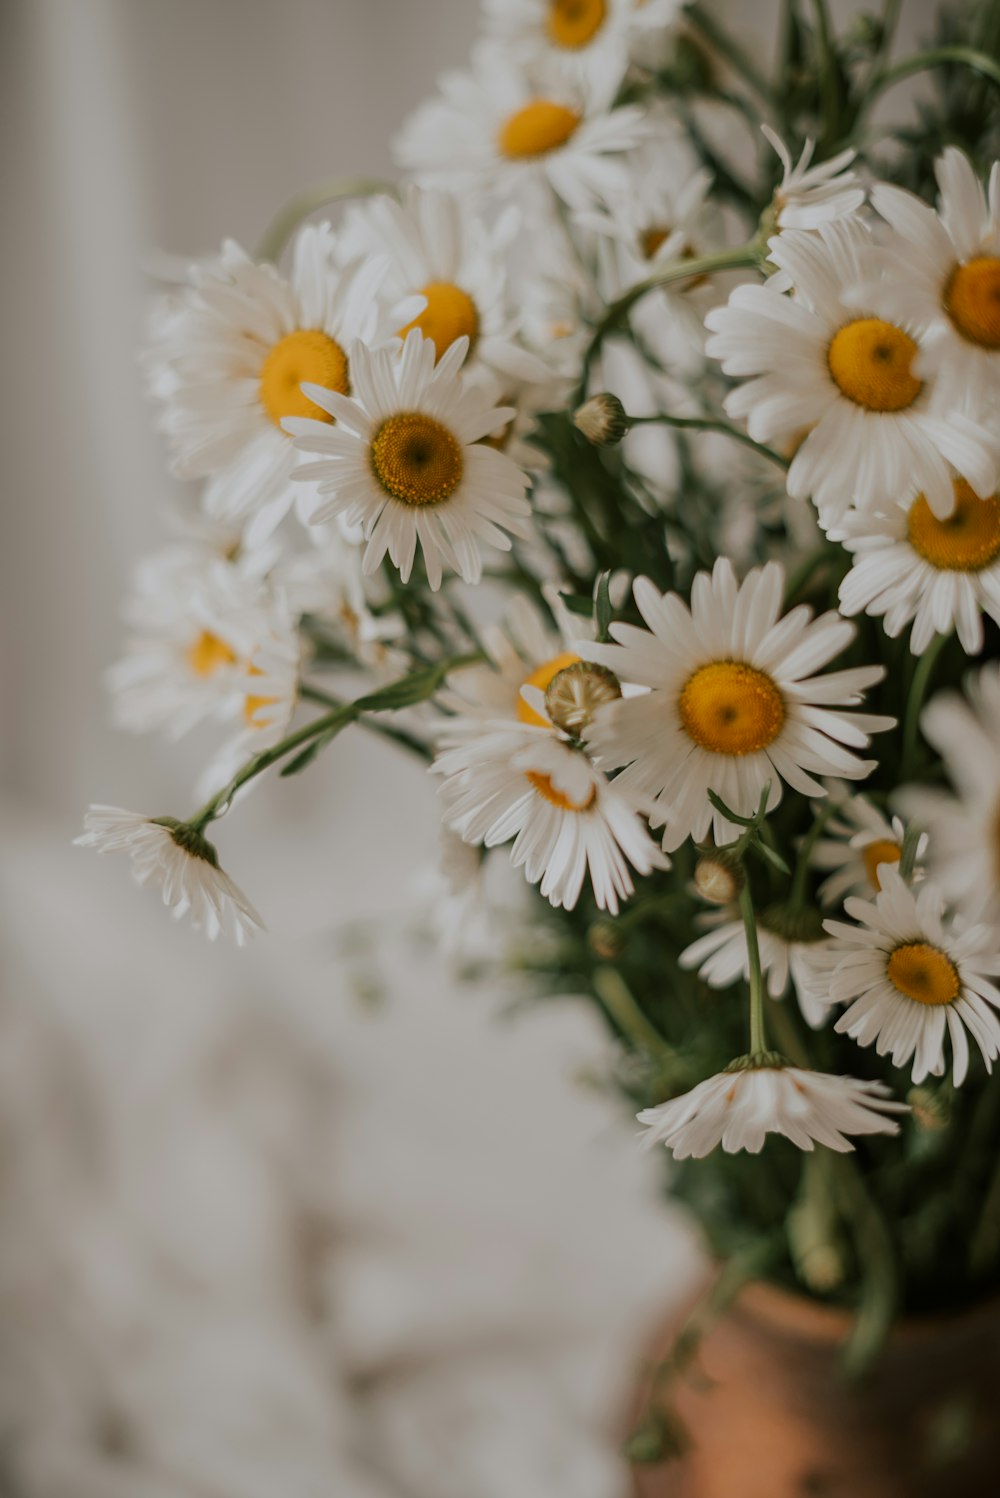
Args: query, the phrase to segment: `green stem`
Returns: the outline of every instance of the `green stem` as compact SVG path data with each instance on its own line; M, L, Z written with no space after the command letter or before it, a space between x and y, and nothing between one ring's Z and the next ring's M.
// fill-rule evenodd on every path
M294 196L275 216L262 236L257 248L257 259L277 263L285 246L299 225L314 212L329 203L380 194L396 195L395 184L378 179L337 177L314 185Z
M610 1016L635 1049L661 1064L676 1061L676 1053L660 1035L644 1014L617 970L611 967L600 967L594 971L592 980L595 991Z
M863 1276L861 1298L854 1325L843 1356L844 1371L851 1377L859 1377L880 1352L893 1322L898 1300L898 1287L895 1250L887 1225L867 1186L855 1159L845 1154L835 1154L833 1163L842 1203L854 1240L857 1260Z
M363 717L358 721L360 726L413 753L426 763L432 762L434 756L433 750L425 743L415 736L403 730L369 717ZM322 689L310 684L302 683L299 689L299 695L304 700L333 709L340 709L347 705L340 699Z
M823 139L828 142L834 140L837 134L838 94L835 43L826 0L814 0L814 9L816 14L817 32L821 50L820 73L823 125Z
M727 31L722 28L705 7L697 3L691 3L686 8L686 18L710 45L744 80L773 113L776 109L775 96L772 87L747 52Z
M787 471L790 461L770 447L757 442L738 427L719 419L674 416L668 413L658 413L654 415L642 417L627 416L629 427L652 424L662 424L681 429L717 432L728 436Z
M901 779L904 783L911 777L918 739L919 719L931 677L940 654L950 636L937 634L918 661L911 683L905 710L902 755Z
M1000 87L1000 65L986 54L969 47L958 45L945 45L914 54L890 67L882 69L873 76L858 113L858 123L871 107L878 96L897 83L915 74L948 64L955 64L966 67L981 74Z
M794 910L800 909L804 903L806 885L810 864L810 856L817 841L827 823L836 810L836 805L828 801L814 818L813 824L804 838L800 846L794 877L789 896L789 906Z
M820 546L807 555L787 580L784 595L784 608L787 610L793 601L805 588L822 565L831 560L835 554L834 548L828 542L823 542Z
M749 1053L752 1057L768 1051L764 1013L764 986L759 947L757 925L749 883L745 880L739 896L739 906L744 926L748 957L749 979Z

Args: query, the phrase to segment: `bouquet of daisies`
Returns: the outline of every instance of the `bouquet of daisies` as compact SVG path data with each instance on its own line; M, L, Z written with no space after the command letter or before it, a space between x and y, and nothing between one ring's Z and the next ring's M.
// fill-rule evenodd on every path
M1000 5L952 6L928 50L893 60L894 4L834 35L824 6L786 5L781 57L767 75L703 5L661 0L485 0L482 40L405 125L396 144L400 183L326 183L282 212L253 254L231 241L158 299L145 367L177 473L197 485L171 544L140 566L127 608L128 642L109 682L122 727L177 736L211 719L219 738L187 817L93 807L81 843L129 855L135 875L212 937L226 928L240 943L262 923L218 860L214 826L270 767L301 773L348 727L384 734L427 763L445 831L453 940L472 927L483 863L508 857L533 893L515 958L540 992L582 991L603 1009L620 1044L614 1075L653 1144L667 1147L670 1189L692 1204L720 1255L746 1254L755 1271L859 1308L854 1358L868 1357L899 1310L956 1304L1000 1283L1000 1088L988 1075L1000 1051L1000 155ZM919 113L890 133L872 127L872 109L894 83L927 72Z

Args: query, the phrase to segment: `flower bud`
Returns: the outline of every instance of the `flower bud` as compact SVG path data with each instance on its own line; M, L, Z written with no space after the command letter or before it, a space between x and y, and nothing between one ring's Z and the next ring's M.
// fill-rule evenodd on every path
M906 1099L912 1110L913 1119L918 1128L927 1132L937 1132L947 1127L951 1120L951 1107L941 1090L926 1086L915 1086L908 1091Z
M599 664L583 661L577 661L559 671L552 679L545 692L545 708L554 725L575 738L580 737L600 707L621 697L621 685L613 671Z
M600 446L614 446L621 442L629 428L629 422L623 405L617 397L609 393L602 393L589 398L574 414L574 424L592 444Z
M696 864L693 878L696 891L708 903L720 906L728 905L737 899L743 887L744 875L739 863L720 851L712 851L701 856Z
M588 943L594 954L605 960L610 960L620 955L625 945L624 936L618 930L612 920L601 920L594 923L588 928L587 937Z

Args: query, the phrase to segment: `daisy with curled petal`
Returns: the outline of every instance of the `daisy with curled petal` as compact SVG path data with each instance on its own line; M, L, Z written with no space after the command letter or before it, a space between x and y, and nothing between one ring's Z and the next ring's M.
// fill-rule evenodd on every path
M371 341L382 332L377 294L388 264L383 257L339 269L334 260L334 239L328 224L303 227L296 240L291 271L287 278L271 265L258 265L230 240L215 261L194 269L192 280L160 324L158 341L149 356L156 372L152 389L163 401L162 424L175 452L175 470L182 478L208 477L204 500L209 515L239 521L262 514L261 532L272 529L291 505L295 491L289 481L298 456L281 423L285 417L306 414L323 423L331 419L301 392L303 381L344 393L352 387L347 348L357 339Z
M705 347L727 373L744 380L725 400L727 413L746 422L750 435L763 443L789 444L806 431L788 472L788 493L794 498L811 498L829 524L852 503L866 510L884 505L888 497L901 504L922 492L936 516L946 516L954 505L952 466L980 494L992 494L996 478L995 444L987 430L955 407L945 415L935 408L933 386L918 375L916 365L922 325L894 320L884 304L886 282L873 280L872 239L860 221L846 218L811 231L788 230L769 240L770 257L784 274L779 284L793 287L791 296L769 284L736 287L726 307L710 310L705 323L713 332ZM859 306L853 297L860 287L866 288L867 301Z
M807 139L798 162L793 164L788 148L776 132L764 123L760 129L782 162L783 176L773 198L777 225L783 229L815 229L821 225L857 212L865 200L865 190L854 171L848 169L858 153L852 149L846 149L826 161L811 165L816 143L812 138Z
M908 507L893 506L880 513L850 510L828 532L856 558L839 589L841 611L848 616L863 612L882 619L886 634L894 639L911 623L910 648L917 656L926 650L935 634L957 632L964 651L971 654L983 649L983 614L1000 622L1000 495L978 496L963 479L954 480L954 507L946 518L937 518L924 496L919 494Z
M594 660L611 668L622 682L646 688L645 695L626 697L599 710L587 735L588 746L607 767L627 766L620 779L656 801L655 826L665 822L664 847L670 852L690 836L701 842L711 830L717 845L734 840L740 833L708 800L711 789L738 815L752 815L767 784L771 809L780 801L783 781L804 795L824 795L815 774L863 779L876 763L859 759L854 751L868 747L870 734L894 727L894 719L849 711L884 674L881 665L815 675L853 639L854 628L832 611L813 621L811 609L802 605L781 617L784 570L775 562L751 571L740 585L730 562L720 557L713 570L694 577L690 608L677 594L661 594L647 578L636 579L633 596L648 629L614 622L609 629L616 645L589 647Z
M849 1005L834 1027L864 1046L874 1043L879 1056L888 1054L898 1068L912 1061L913 1082L945 1073L945 1036L950 1036L954 1084L961 1085L967 1073L969 1054L967 1033L976 1041L988 1069L1000 1051L1000 991L989 978L1000 974L1000 947L995 930L985 925L971 926L943 920L944 896L936 885L927 881L914 893L894 868L884 864L880 870L881 887L873 903L849 897L844 909L858 925L828 919L824 926L835 940L832 947L820 954L816 965L828 974L830 1002Z
M199 831L172 818L150 818L117 807L93 804L85 817L85 832L75 840L76 845L95 848L99 853L126 852L131 860L133 874L139 884L151 883L160 889L164 902L178 919L188 916L192 925L213 940L223 931L230 931L240 946L258 929L263 929L263 922L246 897L219 865L215 848Z
M817 947L826 944L821 921L813 910L792 911L779 907L764 908L757 915L759 957L768 992L773 999L780 1000L791 985L803 1016L811 1027L818 1028L827 1017L829 1006L808 959ZM750 967L743 919L723 910L699 916L698 924L712 927L679 955L681 969L697 969L699 977L712 988L727 989L739 980L749 981Z
M415 328L408 333L400 356L391 349L370 350L357 343L350 350L353 398L307 383L304 393L337 423L332 427L307 417L286 417L284 425L301 451L318 455L316 461L301 464L294 477L315 486L319 502L309 518L319 524L338 516L361 526L367 542L362 568L370 576L388 554L404 582L409 579L419 542L430 587L438 590L446 566L469 582L478 582L482 570L481 543L509 551L511 535L528 535L527 475L510 459L482 440L515 414L508 408L493 407L480 391L464 382L460 371L468 348L465 337L457 339L438 360L434 342Z
M928 840L928 872L950 901L961 908L963 915L1000 924L1000 664L991 662L965 680L964 696L952 690L936 695L924 710L920 725L924 736L941 757L955 792L928 786L908 786L897 794L895 801L914 824L926 829Z
M846 786L830 783L826 789L836 812L824 823L824 835L817 840L810 853L810 862L815 868L830 872L819 888L820 898L828 905L840 904L847 894L866 896L881 889L879 869L883 864L896 865L901 860L905 835L904 823L897 815L889 819L864 795L849 793ZM921 835L915 854L920 859L928 847L926 835ZM923 876L923 868L916 866L910 878L915 881Z
M574 908L588 874L597 906L614 914L634 890L631 869L643 875L669 866L640 819L641 803L594 768L586 755L543 727L497 725L439 755L432 769L444 777L441 793L445 803L445 821L468 843L493 847L514 839L510 857L515 867L524 867L526 877L555 907Z
M612 107L619 81L614 63L598 68L599 77L575 85L560 77L529 76L496 44L486 40L473 49L470 71L446 73L440 80L440 95L422 104L409 119L395 144L396 159L420 184L458 192L478 191L491 194L525 193L536 202L539 187L550 189L571 208L581 208L605 198L624 182L623 156L643 135L643 111L636 106Z
M744 1058L731 1069L715 1075L681 1096L640 1112L637 1117L649 1130L642 1141L649 1147L663 1143L677 1159L704 1157L720 1145L725 1152L759 1153L769 1132L784 1135L802 1150L812 1151L816 1142L841 1153L854 1149L846 1134L898 1134L898 1123L886 1114L906 1110L905 1105L893 1102L884 1084L801 1069L787 1064L778 1055L758 1058Z
M887 315L927 329L916 371L921 377L934 377L948 400L959 406L968 399L973 405L1000 393L1000 163L993 164L985 192L970 161L959 149L949 146L937 160L935 168L940 195L938 212L914 195L898 187L879 182L872 190L872 203L895 232L882 251L887 283L884 292Z

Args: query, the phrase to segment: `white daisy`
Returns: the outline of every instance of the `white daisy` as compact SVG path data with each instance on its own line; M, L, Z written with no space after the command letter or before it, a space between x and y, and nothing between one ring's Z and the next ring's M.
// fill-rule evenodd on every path
M900 792L895 799L914 824L926 829L928 840L928 871L950 902L960 905L964 914L1000 923L1000 664L993 661L965 679L965 697L951 691L936 695L921 716L921 731L941 757L955 794L937 787L911 786Z
M957 632L964 650L971 654L983 649L983 613L1000 623L1000 496L979 497L963 479L954 482L954 507L947 517L939 519L921 494L905 509L896 505L879 514L849 510L828 534L854 555L855 560L839 589L841 611L848 616L863 612L882 619L886 634L895 638L912 621L910 647L914 654L923 654L936 633Z
M301 464L295 477L315 485L320 502L309 518L319 524L338 515L362 526L367 543L363 564L366 575L375 572L387 553L404 582L409 579L419 541L430 587L439 589L445 565L468 582L478 582L482 572L481 543L509 551L510 535L527 535L530 506L524 495L528 478L514 462L482 440L514 414L510 409L493 407L482 393L464 383L460 371L468 343L458 338L436 363L436 345L415 328L407 336L400 357L388 348L372 351L357 343L350 352L354 399L308 383L304 388L309 398L337 422L333 427L306 417L287 417L284 424L300 450L319 455L318 461Z
M297 705L303 653L303 648L294 617L279 605L275 607L243 670L241 688L241 725L211 759L198 783L198 794L207 798L222 788L253 755L272 747L287 734ZM249 784L241 794L249 792Z
M686 1094L640 1112L637 1119L650 1130L643 1140L648 1147L663 1143L677 1159L704 1157L720 1145L728 1153L760 1151L768 1133L781 1133L803 1150L811 1152L816 1142L841 1153L854 1149L845 1134L898 1134L898 1123L884 1114L906 1109L891 1100L884 1084L801 1069L782 1063L779 1058L757 1065L746 1063L707 1079Z
M810 863L818 869L830 872L819 888L820 898L828 905L839 905L847 894L867 896L881 888L879 870L882 864L896 865L901 859L905 834L904 822L897 816L888 819L866 796L848 793L847 787L831 784L826 789L837 810L824 824L823 833L811 850ZM922 857L928 843L924 834L919 840L916 852L917 859ZM911 879L921 878L923 870L915 867Z
M804 795L825 794L815 774L863 779L876 762L859 760L852 750L866 748L871 734L894 726L894 719L844 711L885 674L880 666L854 668L821 676L814 675L851 642L854 627L832 612L812 621L812 610L802 605L781 618L784 572L776 562L752 571L739 586L731 562L720 557L711 573L699 573L693 582L690 609L677 594L661 595L647 578L635 580L634 599L649 631L618 622L610 626L616 645L589 647L594 659L610 667L622 682L647 687L645 695L628 697L599 710L587 740L602 764L625 767L623 779L656 801L655 826L665 822L664 847L671 852L690 835L700 842L712 828L716 844L730 842L739 833L707 799L710 788L738 815L752 815L768 782L772 809L781 798L782 780Z
M817 947L826 944L821 923L813 911L805 910L795 913L777 907L758 911L757 932L760 961L768 992L773 999L780 1000L791 984L803 1016L811 1027L818 1028L828 1015L828 1003L808 959ZM743 921L724 910L700 916L698 923L712 927L680 953L679 964L684 969L697 969L700 977L712 988L727 989L740 979L749 980L750 967Z
M985 193L968 158L956 147L948 147L935 163L941 203L938 212L907 191L881 182L872 189L873 204L896 232L883 251L887 283L884 304L890 317L927 329L916 373L935 377L956 405L968 399L974 404L1000 393L1000 163L994 163Z
M824 225L815 231L786 231L768 241L771 257L795 292L790 296L768 284L735 288L726 307L710 310L705 323L714 333L705 346L727 373L745 380L726 398L726 411L735 418L747 420L749 435L762 442L784 446L807 434L797 449L788 474L788 493L795 498L811 497L822 515L834 520L853 502L860 508L875 508L890 499L901 504L922 492L936 515L947 515L953 503L952 464L979 494L991 494L995 486L995 455L990 435L962 411L935 409L933 385L914 372L922 327L894 322L884 309L885 282L872 282L871 235L860 221L848 219ZM853 297L861 286L867 287L868 301L859 306Z
M303 381L344 393L353 387L347 351L355 339L372 340L380 333L377 293L388 264L383 257L340 270L334 263L332 231L325 225L306 225L296 239L292 269L287 279L272 266L255 264L237 244L227 241L218 260L193 272L192 284L176 302L150 358L160 372L153 389L165 400L162 422L175 451L175 469L180 476L209 478L203 502L211 515L231 520L262 513L260 534L273 527L292 503L291 475L298 457L281 424L286 416L309 415L323 422L330 419L301 392Z
M546 65L572 82L600 82L606 77L615 77L619 85L629 65L629 46L638 12L633 0L484 0L485 29L526 66Z
M811 165L816 143L812 138L807 139L798 162L794 164L787 146L770 126L762 125L761 130L781 161L784 174L774 196L776 222L780 228L809 230L856 212L865 201L865 190L854 171L848 169L857 154L854 149L846 149L826 161Z
M979 1046L988 1070L1000 1051L1000 991L988 978L1000 974L1000 941L991 927L951 925L943 919L944 897L936 885L925 882L915 894L892 866L883 865L880 870L881 888L873 903L852 897L845 901L845 910L858 924L854 926L831 919L824 923L836 944L818 957L828 973L830 1002L850 1005L837 1021L836 1029L853 1037L862 1047L874 1043L879 1055L889 1054L898 1068L913 1060L912 1078L915 1083L945 1072L945 1036L950 1035L955 1086L966 1077L969 1055L967 1031Z
M171 818L153 819L114 806L92 805L85 819L85 832L74 840L78 846L91 847L102 853L125 851L131 859L133 874L139 884L151 882L161 889L163 900L177 918L188 916L193 926L213 940L223 931L229 930L240 946L258 929L263 929L263 922L246 897L219 865L216 850L199 832Z
M607 197L624 181L623 155L637 143L643 132L643 112L638 106L611 107L618 84L614 63L600 69L601 78L575 85L558 78L530 79L502 49L487 41L474 47L469 72L450 72L441 78L439 95L419 106L396 141L396 159L419 183L458 192L525 193L533 200L539 187L548 187L570 207L581 208Z
M629 865L642 875L669 866L639 818L639 803L592 766L586 755L545 729L517 725L494 728L439 755L432 770L445 777L442 787L446 822L467 842L492 847L514 839L511 860L555 907L574 908L588 873L597 905L617 915L620 901L630 897L634 888Z

